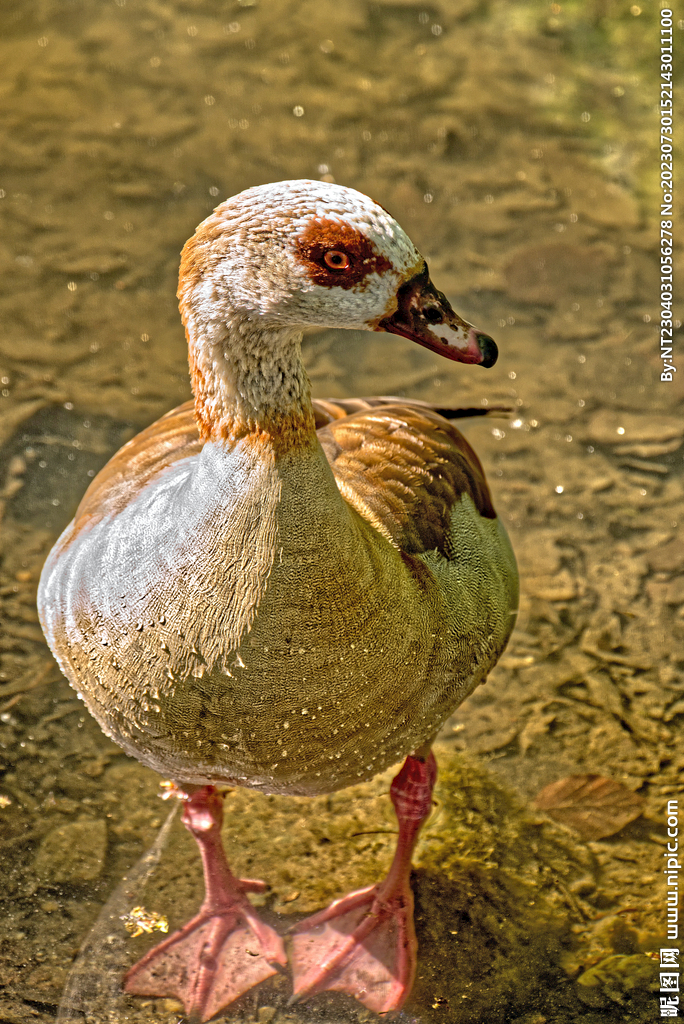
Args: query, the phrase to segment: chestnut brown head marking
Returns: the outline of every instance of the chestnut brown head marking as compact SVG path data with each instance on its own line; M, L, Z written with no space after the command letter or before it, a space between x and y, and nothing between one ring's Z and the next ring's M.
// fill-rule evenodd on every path
M296 252L307 268L310 278L318 285L348 289L361 287L371 274L381 275L392 268L390 261L378 251L370 240L350 225L336 220L319 217L311 220L304 231L296 238Z

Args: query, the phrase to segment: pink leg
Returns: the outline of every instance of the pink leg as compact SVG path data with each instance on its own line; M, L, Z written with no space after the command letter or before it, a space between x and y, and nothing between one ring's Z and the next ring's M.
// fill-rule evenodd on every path
M410 885L411 856L422 824L430 813L432 791L438 771L431 751L426 757L410 755L393 781L390 792L399 823L399 833L395 855L388 875L382 883L350 894L293 928L293 951L294 1001L327 990L342 991L352 995L374 1012L383 1013L401 1008L410 991L415 977L417 944L413 922L413 897Z
M273 963L286 965L286 958L281 938L260 920L244 893L262 891L267 887L262 882L236 879L228 866L220 836L223 813L222 799L213 786L205 786L186 798L182 821L197 841L203 861L205 885L205 898L197 915L182 928L150 951L127 972L124 981L125 992L137 995L177 997L183 1002L186 1013L195 1020L206 1021L253 986L276 973Z

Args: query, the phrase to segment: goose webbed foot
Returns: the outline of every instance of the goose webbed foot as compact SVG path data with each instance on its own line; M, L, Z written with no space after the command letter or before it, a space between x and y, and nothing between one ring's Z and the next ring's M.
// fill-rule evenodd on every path
M303 921L292 929L292 956L294 983L293 1002L327 990L341 991L353 996L371 1010L382 1013L400 1009L409 993L415 976L417 945L413 920L413 897L410 885L411 856L422 824L430 812L432 790L436 776L436 762L431 752L426 757L410 756L392 783L391 794L399 822L399 835L394 859L387 877L382 883L347 895L324 910Z
M343 991L353 996L371 1010L380 1013L400 1008L411 988L415 972L417 944L412 920L413 902L410 887L384 898L379 885L353 893L333 903L329 908L309 918L295 929L293 936L294 1001L328 990Z
M222 801L214 787L206 786L186 798L182 821L196 839L203 859L206 895L198 914L182 928L151 950L126 973L123 989L129 994L179 998L191 1020L206 1021L255 985L276 973L276 964L285 966L286 958L282 940L275 931L261 921L244 893L263 891L266 887L263 882L236 879L228 867L221 841Z

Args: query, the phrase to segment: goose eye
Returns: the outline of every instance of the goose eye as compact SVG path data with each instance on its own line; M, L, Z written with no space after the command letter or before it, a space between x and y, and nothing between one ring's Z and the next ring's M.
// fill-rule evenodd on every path
M345 270L351 266L350 258L345 252L337 250L330 250L324 253L324 261L327 267L335 271Z

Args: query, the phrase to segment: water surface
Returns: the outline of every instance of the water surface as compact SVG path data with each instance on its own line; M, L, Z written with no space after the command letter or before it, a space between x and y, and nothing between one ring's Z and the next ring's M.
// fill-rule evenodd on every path
M396 215L429 261L433 278L458 311L497 339L501 355L493 370L451 364L394 336L323 331L306 338L306 362L317 396L397 394L448 405L509 405L513 414L463 426L484 464L521 565L522 604L518 630L488 684L471 697L442 732L438 808L417 851L415 885L421 963L404 1020L477 1024L654 1020L658 1004L647 954L662 945L665 910L661 876L664 806L682 788L684 703L683 380L661 384L658 338L656 103L658 25L652 10L613 1L563 4L385 0L232 2L137 0L5 0L2 13L0 364L0 483L4 512L0 550L0 850L4 905L0 931L0 1018L6 1022L53 1021L78 950L90 934L91 961L81 961L78 985L88 1021L180 1021L174 1001L126 999L118 994L119 961L132 962L155 937L129 938L117 919L132 897L120 880L152 843L168 811L158 800L158 779L105 739L54 666L36 621L35 592L42 561L97 469L134 432L189 396L185 344L174 297L179 250L198 222L226 196L258 183L300 176L334 181L366 191ZM280 927L379 876L391 858L394 822L387 794L390 775L322 800L275 799L236 790L227 797L225 837L235 870L271 882L263 913ZM642 816L609 838L593 839L553 823L530 804L543 785L586 772L616 780L644 797ZM198 862L191 841L177 822L141 901L179 925L202 896ZM288 981L275 979L227 1010L225 1020L360 1022L373 1016L341 996L323 996L300 1008L286 1008Z

